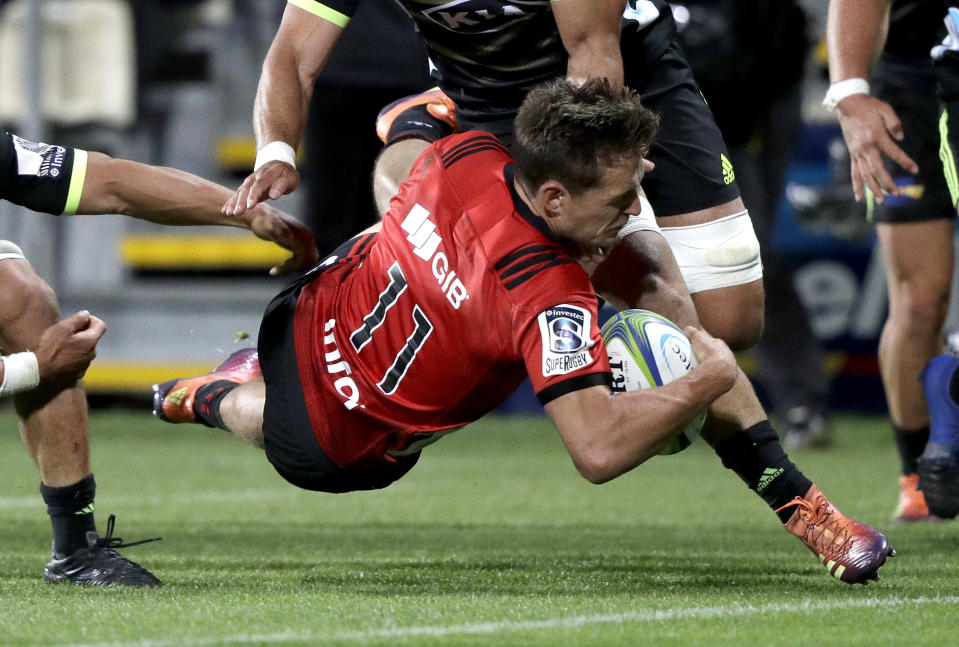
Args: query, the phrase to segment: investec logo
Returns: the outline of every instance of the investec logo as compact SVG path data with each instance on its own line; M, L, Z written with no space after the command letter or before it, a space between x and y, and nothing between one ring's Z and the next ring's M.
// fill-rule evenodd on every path
M497 32L502 30L518 17L530 14L549 10L550 0L513 0L507 4L501 0L452 0L421 11L422 15L441 26L451 31L476 34Z
M17 175L32 175L38 177L59 177L66 155L66 149L62 147L29 141L13 135L14 148L17 155Z
M438 251L442 238L435 232L436 226L429 218L430 212L420 205L416 203L401 224L402 229L408 233L407 239L413 247L414 254L430 264L432 272L447 299L455 309L459 309L461 303L470 297L465 286L456 275L456 271L451 269L449 260L443 251Z

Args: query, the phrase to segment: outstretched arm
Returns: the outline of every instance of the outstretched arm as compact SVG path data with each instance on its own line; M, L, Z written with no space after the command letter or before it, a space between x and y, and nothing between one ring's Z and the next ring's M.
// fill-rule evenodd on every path
M314 83L348 20L346 16L328 12L322 17L288 3L284 12L281 24L264 62L254 106L254 127L259 151L256 168L223 207L223 212L238 215L266 199L276 199L295 190L300 181L291 156L302 139Z
M262 205L236 216L224 214L219 207L232 195L229 189L189 173L172 168L151 166L132 161L112 158L100 153L91 152L88 156L86 176L77 211L81 214L119 213L165 225L222 225L248 229L262 239L274 242L292 252L292 256L281 266L272 268L271 275L313 267L318 258L312 230L292 217L267 205Z
M916 164L895 142L904 138L900 119L890 105L865 93L856 93L841 99L835 108L851 158L851 178L856 199L861 200L867 187L880 203L885 193L898 195L899 189L885 167L883 156L890 158L910 173L919 172ZM868 79L874 62L885 40L890 0L830 0L827 28L830 79L834 89L840 83L855 79Z
M556 426L577 469L588 480L594 483L606 482L634 468L661 451L683 427L734 384L737 372L734 356L725 344L702 331L687 328L699 365L685 376L665 386L616 394L605 386L595 386L568 393L546 404L544 408Z
M563 44L569 55L567 76L571 81L581 82L589 78L606 77L615 87L623 85L623 63L620 48L621 22L626 0L553 0L551 6Z

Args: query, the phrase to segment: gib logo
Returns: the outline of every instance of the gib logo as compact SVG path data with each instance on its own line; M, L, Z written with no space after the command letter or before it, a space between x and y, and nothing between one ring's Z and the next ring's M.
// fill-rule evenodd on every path
M453 308L458 310L464 301L469 299L469 294L464 284L456 275L456 270L452 269L448 256L442 251L438 251L443 239L436 232L436 224L429 219L430 212L420 205L416 203L401 224L402 229L408 233L407 239L413 247L414 254L430 264L433 275L437 281L440 288Z
M423 9L420 13L431 21L448 30L463 33L478 34L502 31L517 19L531 14L549 12L550 0L513 0L507 3L500 0L453 0L427 9Z

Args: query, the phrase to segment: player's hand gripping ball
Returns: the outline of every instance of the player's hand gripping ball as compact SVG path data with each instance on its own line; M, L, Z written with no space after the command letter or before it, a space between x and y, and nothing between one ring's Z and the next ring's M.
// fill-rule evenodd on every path
M606 348L612 372L612 390L616 393L651 388L667 384L690 372L697 364L689 340L680 328L664 317L646 310L634 309L622 311L610 318L603 326L601 332ZM701 432L706 416L705 409L679 433L660 454L674 454L688 447Z

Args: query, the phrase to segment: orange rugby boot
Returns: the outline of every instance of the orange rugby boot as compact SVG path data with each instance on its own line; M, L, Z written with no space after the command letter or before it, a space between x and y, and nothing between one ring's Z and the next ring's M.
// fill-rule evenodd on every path
M165 421L175 423L195 422L194 403L197 390L201 387L212 382L224 380L240 384L262 377L256 348L246 348L233 353L210 373L190 378L176 378L160 384L154 385L153 414Z
M439 88L435 88L419 94L406 96L393 102L382 109L376 118L376 134L385 143L394 121L401 113L410 108L421 105L425 105L430 115L446 123L456 132L457 128L455 105L451 99Z
M784 526L789 532L800 539L822 562L831 575L847 583L865 583L869 580L879 580L878 570L895 552L883 534L868 526L847 517L828 501L816 485L812 485L804 498L796 497L777 511L793 506L797 508Z
M918 489L919 479L918 473L899 476L899 485L900 489L897 506L892 520L899 522L939 521L938 517L930 513L923 491Z

